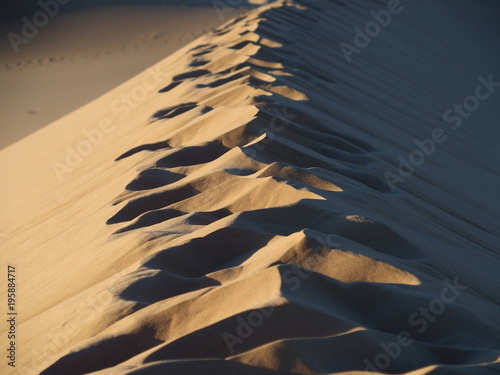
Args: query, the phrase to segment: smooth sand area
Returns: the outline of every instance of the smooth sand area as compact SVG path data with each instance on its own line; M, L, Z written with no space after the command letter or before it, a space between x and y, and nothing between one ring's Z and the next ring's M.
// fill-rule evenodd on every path
M39 6L21 10L0 25L0 105L0 150L5 147L87 103L134 76L198 37L244 11L243 6L251 6L245 2L240 2L238 7L225 3L215 7L212 1L156 1L146 2L104 1L98 2L92 1L74 0L66 5L60 5L60 10L42 27L36 27L36 34L31 38L23 38L24 16L31 22L36 13L42 10ZM17 43L18 39L12 36L13 44L7 35L12 32L27 41Z

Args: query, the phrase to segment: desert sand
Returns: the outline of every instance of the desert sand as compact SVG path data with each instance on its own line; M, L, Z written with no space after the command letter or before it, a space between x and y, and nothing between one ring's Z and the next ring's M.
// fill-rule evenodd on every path
M500 373L500 316L498 228L500 169L498 161L500 77L498 6L492 1L417 1L410 2L296 0L267 3L205 34L111 91L1 151L1 263L6 275L8 265L16 267L16 318L15 369L2 358L2 373L55 375L100 374L370 374L491 374ZM7 350L8 323L2 319L0 338ZM6 305L7 291L1 290L2 310Z
M29 21L33 21L34 15L43 9L36 3L30 7L18 9L13 15L0 23L0 84L0 106L2 110L0 117L0 150L93 100L156 63L196 38L255 5L240 0L232 6L228 3L217 4L207 0L173 1L152 1L72 0L66 4L59 4L58 12L40 27L35 27L35 31L26 28L27 36L31 35L28 31L36 34L24 43L13 37L13 44L7 36L11 32L23 38L24 17ZM49 3L56 0L43 0ZM52 5L49 9L57 9Z

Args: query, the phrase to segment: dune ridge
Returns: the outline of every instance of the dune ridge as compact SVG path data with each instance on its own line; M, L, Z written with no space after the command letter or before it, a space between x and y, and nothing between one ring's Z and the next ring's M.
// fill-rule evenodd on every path
M74 267L75 278L86 284L62 286L67 275L53 281L52 304L40 300L36 312L24 325L32 330L24 345L51 344L33 327L42 323L58 332L60 323L75 324L75 330L39 369L43 375L112 374L349 374L378 372L390 374L490 374L500 370L500 329L497 230L494 207L488 206L489 192L477 198L465 183L457 185L455 174L461 170L464 177L481 171L480 181L498 181L498 167L487 162L496 152L488 141L490 129L452 133L456 140L443 143L435 159L431 158L394 190L385 175L398 169L396 155L412 150L414 138L423 139L437 126L444 127L439 112L451 105L455 97L444 66L429 72L426 56L443 59L458 47L425 30L422 7L406 8L400 23L384 30L387 38L347 64L337 44L349 35L349 22L359 22L379 1L357 2L292 0L269 3L227 23L162 61L159 66L167 73L165 81L105 140L101 149L93 153L54 190L74 190L82 202L67 214L63 207L48 215L48 224L67 220L68 236L79 227L94 240L82 247L69 246L95 258L95 270L85 275L85 261ZM80 325L76 303L98 293L105 300L99 312ZM54 131L106 101L104 97L51 126ZM464 164L464 146L482 149L481 156ZM68 251L67 260L57 261L57 270L80 257ZM403 50L391 49L391 43L403 39L407 45ZM391 358L381 344L399 348ZM84 200L96 192L97 201ZM42 138L42 132L25 142ZM115 92L126 92L127 84Z

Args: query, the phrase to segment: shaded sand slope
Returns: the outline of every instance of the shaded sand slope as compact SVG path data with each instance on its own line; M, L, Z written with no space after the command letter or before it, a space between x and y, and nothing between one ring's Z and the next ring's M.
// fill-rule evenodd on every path
M496 59L473 42L490 26L485 22L471 25L468 33L454 30L457 14L478 12L464 2L408 3L381 35L347 63L338 44L352 41L354 27L368 22L371 9L383 9L381 2L279 1L257 9L207 34L118 88L1 153L4 208L2 262L18 264L22 314L19 360L24 373L61 374L325 374L376 371L393 374L491 374L499 371L500 353L499 265L496 191L500 185L497 158L498 128L494 126L499 94L494 92L456 131L441 116L454 103L475 92L478 75L498 77ZM408 160L418 141L430 138L438 127L448 136L411 175L391 186L387 171L398 177L399 155ZM117 106L116 99L137 89L144 86L144 97L136 107ZM86 148L81 143L88 137L95 141Z

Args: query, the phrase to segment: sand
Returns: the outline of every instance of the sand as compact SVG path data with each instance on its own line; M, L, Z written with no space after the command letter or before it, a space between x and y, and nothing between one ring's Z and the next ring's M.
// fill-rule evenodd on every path
M1 264L16 266L17 309L16 368L2 362L2 373L11 374L363 374L494 374L500 371L500 317L498 225L500 174L498 161L500 56L492 48L499 39L495 2L440 1L402 2L397 9L377 1L292 0L268 3L207 33L106 94L1 151ZM391 12L391 21L363 48L355 46L355 28L374 20L371 10ZM340 43L358 48L349 57L343 54ZM469 109L463 117L454 111L455 102ZM8 329L4 321L0 335L3 345Z
M42 9L37 3L27 9L21 8L0 25L1 37L0 42L0 105L2 109L0 131L0 150L93 100L156 63L196 38L239 14L252 5L242 1L237 5L214 6L212 1L200 0L184 2L162 1L141 2L137 1L97 1L73 0L60 6L59 11L45 26L39 28L35 36L27 39L27 43L13 45L6 36L11 32L22 37L23 17L32 20L34 15Z

